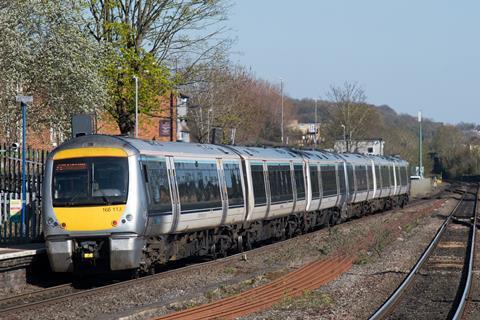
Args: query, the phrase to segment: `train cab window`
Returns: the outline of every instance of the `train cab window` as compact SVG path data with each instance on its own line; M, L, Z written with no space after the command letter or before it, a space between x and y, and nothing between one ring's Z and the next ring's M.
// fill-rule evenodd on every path
M278 164L268 164L269 182L270 182L271 200L272 204L290 201L293 201L293 192L291 174L290 164L286 163L282 163Z
M265 205L266 203L266 196L265 181L263 168L263 164L252 164L251 166L252 180L253 189L255 206Z
M242 188L240 168L239 163L237 162L224 161L223 164L224 173L227 190L229 207L236 207L244 205L244 201Z
M152 159L150 160L142 161L144 167L145 181L147 186L148 208L149 213L163 213L167 214L172 212L171 195L169 185L167 168L165 159Z
M199 211L209 209L213 209L222 210L222 202L216 162L211 161L181 160L175 160L175 166L180 202L182 213L187 213L193 211Z
M128 184L128 162L127 158L113 157L96 157L92 158L79 158L59 160L55 160L53 166L53 173L52 194L53 206L79 206L102 205L125 204L127 200Z
M355 166L355 174L357 186L357 191L365 191L368 189L367 174L366 166L362 165L358 166Z
M351 194L355 192L354 175L353 167L351 164L347 164L347 169L348 187L349 193Z
M376 187L377 189L381 189L382 187L381 170L379 165L375 165L375 169L376 183Z
M321 176L323 192L323 196L326 197L337 195L337 186L336 173L335 166L333 165L321 165Z
M313 199L317 199L320 198L319 181L318 169L317 165L311 165L309 166L310 176L311 185L312 197Z
M303 166L301 165L294 165L294 171L296 187L297 195L297 200L304 200L305 198L305 183L303 170Z

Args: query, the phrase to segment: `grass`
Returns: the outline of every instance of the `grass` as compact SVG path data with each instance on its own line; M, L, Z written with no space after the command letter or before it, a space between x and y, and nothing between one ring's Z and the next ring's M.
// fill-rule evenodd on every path
M233 267L227 267L222 271L226 274L233 274L235 273L237 269Z
M300 296L294 297L290 296L286 296L279 302L274 306L275 309L282 310L302 310L313 313L317 313L334 304L334 301L332 297L326 293L321 292L317 291L304 291Z

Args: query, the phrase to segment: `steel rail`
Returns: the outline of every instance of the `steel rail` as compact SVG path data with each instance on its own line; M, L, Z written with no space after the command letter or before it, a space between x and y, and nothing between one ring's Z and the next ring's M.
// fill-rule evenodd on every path
M477 222L477 208L480 186L477 186L477 191L474 206L474 217L472 227L471 225L470 246L468 264L468 270L467 277L463 292L455 313L452 318L453 320L457 320L461 319L469 296L472 282L475 247L476 238Z
M374 320L383 319L390 311L406 289L411 283L414 277L418 271L433 251L454 215L462 202L464 201L466 192L464 192L461 199L456 205L447 218L437 231L435 236L416 263L410 271L408 275L402 282L399 286L379 308L369 317L369 320Z

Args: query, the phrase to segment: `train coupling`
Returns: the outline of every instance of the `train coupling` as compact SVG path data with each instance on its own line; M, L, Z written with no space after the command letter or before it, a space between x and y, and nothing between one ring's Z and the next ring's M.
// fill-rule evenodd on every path
M78 247L77 252L78 255L83 264L91 265L95 265L95 261L99 259L100 257L100 252L103 242L89 241L82 241L84 242L80 242Z

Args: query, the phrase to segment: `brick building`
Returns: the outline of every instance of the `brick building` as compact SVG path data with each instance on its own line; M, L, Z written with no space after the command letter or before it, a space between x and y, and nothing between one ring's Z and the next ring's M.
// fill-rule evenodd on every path
M139 114L139 138L150 140L167 141L182 141L189 142L189 135L186 120L188 97L180 95L171 97L167 96L160 99L161 106L154 116L151 115ZM28 128L27 133L27 144L32 147L38 149L50 150L71 137L70 133L67 135L52 128L46 129ZM116 122L110 114L104 112L97 115L93 125L94 130L99 134L119 135L120 131ZM18 139L8 139L4 138L0 138L0 142L11 142ZM21 137L20 131L18 136Z

